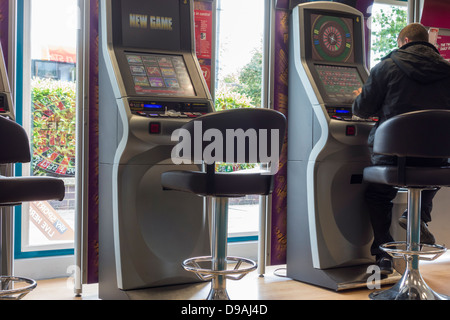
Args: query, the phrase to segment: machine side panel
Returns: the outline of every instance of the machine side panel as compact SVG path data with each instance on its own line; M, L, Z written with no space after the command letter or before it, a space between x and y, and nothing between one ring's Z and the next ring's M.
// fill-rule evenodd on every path
M99 296L104 299L122 299L126 297L121 291L117 290L117 273L115 252L114 248L115 242L113 223L113 179L112 175L114 159L122 129L119 125L117 109L117 104L111 83L108 77L99 77L99 92L102 92L99 102L99 207ZM100 54L99 61L99 74L108 74L106 65L104 55Z
M336 283L327 273L313 267L309 225L307 210L306 191L307 187L306 182L306 161L290 161L288 164L288 170L290 173L290 177L295 176L296 178L288 179L288 194L292 194L287 200L288 211L287 224L287 232L289 239L287 250L287 276L293 279L337 290L338 289Z
M109 79L100 76L99 81L99 91L103 93L102 97L99 101L99 159L100 163L106 163L111 164L113 163L117 147L119 143L119 137L122 136L122 128L119 122L119 119L117 111L117 102ZM107 69L103 55L100 55L99 62L99 74L107 74Z
M314 269L312 265L312 255L310 235L310 226L308 214L308 188L312 188L307 183L307 168L311 151L320 138L322 132L312 106L310 97L312 93L308 94L304 84L309 82L302 81L300 74L306 76L301 63L299 47L293 45L294 39L298 39L298 16L293 16L290 23L289 82L288 152L288 171L287 188L288 192L287 203L287 232L288 236L287 257L287 273L288 277L306 282L313 281L324 287L334 286L334 282L325 274ZM314 91L310 86L309 91Z
M112 184L101 183L99 186L99 226L100 230L99 235L99 297L102 299L125 299L126 295L122 291L118 290L116 262L114 246L115 245L113 227L112 202ZM104 164L99 165L99 175L105 179L109 178L112 182L112 165Z

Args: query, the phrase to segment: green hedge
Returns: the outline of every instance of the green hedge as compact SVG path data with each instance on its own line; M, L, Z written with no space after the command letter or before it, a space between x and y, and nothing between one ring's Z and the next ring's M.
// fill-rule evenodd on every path
M33 153L32 170L34 175L75 176L75 171L76 124L75 114L76 116L76 86L75 82L65 82L48 79L34 78L31 83L32 99L32 147Z

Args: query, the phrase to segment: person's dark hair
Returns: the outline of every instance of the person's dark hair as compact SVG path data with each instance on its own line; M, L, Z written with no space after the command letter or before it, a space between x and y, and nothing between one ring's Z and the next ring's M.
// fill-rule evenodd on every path
M429 39L428 32L424 26L422 24L418 23L411 23L402 29L398 36L398 40L405 41L403 40L407 37L411 42L414 41L428 41Z

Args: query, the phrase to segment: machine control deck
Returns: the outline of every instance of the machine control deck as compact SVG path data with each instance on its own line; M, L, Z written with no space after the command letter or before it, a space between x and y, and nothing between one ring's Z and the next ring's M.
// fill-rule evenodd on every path
M133 100L129 102L130 109L133 114L149 118L196 118L205 114L208 112L208 105L203 103L171 102L138 101Z
M143 111L136 111L132 112L133 114L149 118L196 118L205 114L207 113L193 112L194 113L188 112L182 112L184 113L176 112L171 112L171 110L168 111L163 113L154 113Z
M376 122L379 120L378 117L371 117L366 119L364 118L360 118L356 116L353 115L351 106L326 106L327 112L331 120L332 119L342 121L364 122Z

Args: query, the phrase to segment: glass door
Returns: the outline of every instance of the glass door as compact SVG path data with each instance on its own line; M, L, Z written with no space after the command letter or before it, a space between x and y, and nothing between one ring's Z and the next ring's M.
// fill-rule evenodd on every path
M77 0L24 0L19 2L18 63L17 72L23 80L18 85L23 91L20 98L22 103L17 102L17 108L21 108L23 126L27 130L31 145L32 163L21 166L22 176L51 176L63 179L66 187L65 199L61 201L41 201L23 204L20 214L16 215L16 258L59 254L72 254L74 245L75 215L75 188L76 109L77 17Z

